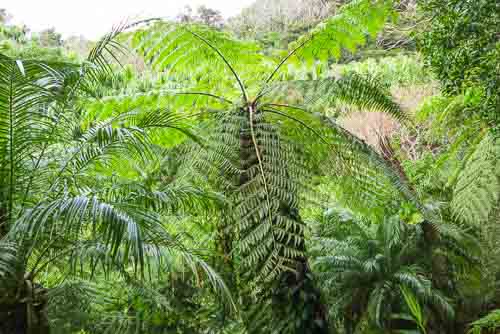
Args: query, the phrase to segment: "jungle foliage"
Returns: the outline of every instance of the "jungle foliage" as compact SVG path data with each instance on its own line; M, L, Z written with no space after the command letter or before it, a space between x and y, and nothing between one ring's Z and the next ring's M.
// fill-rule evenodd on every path
M296 21L276 26L274 10L248 30L260 2L226 24L217 11L205 7L179 15L176 21L153 19L119 26L96 43L84 43L89 55L82 57L82 50L72 50L54 29L37 35L9 23L6 11L0 11L0 290L0 334L263 333L289 334L310 333L495 333L500 327L500 224L500 138L498 134L498 20L495 1L432 1L355 0L323 3L321 12L297 8ZM369 131L354 131L353 118Z

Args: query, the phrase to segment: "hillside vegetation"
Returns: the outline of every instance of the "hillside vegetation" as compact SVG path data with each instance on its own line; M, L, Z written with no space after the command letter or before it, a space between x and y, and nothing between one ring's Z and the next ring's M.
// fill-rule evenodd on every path
M217 10L205 6L186 9L170 21L154 19L120 25L96 42L79 37L64 38L54 29L37 32L13 24L7 9L0 9L0 334L221 334L374 334L379 333L462 334L500 333L500 212L499 5L493 0L460 1L456 0L258 0L238 16L225 20Z

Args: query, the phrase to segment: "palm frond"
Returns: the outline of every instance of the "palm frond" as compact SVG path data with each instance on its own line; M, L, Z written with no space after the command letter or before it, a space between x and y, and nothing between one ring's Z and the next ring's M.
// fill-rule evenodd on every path
M59 198L52 201L42 203L26 211L11 232L12 236L19 235L24 242L35 243L38 237L42 234L49 236L54 234L77 235L84 233L103 236L103 242L110 247L112 256L116 256L120 247L124 247L132 259L132 263L140 267L144 267L144 250L142 246L145 231L158 229L161 224L157 217L145 214L138 214L137 210L133 212L99 200L97 197L81 196Z
M53 68L46 64L34 61L23 61L11 59L0 54L0 190L0 207L5 206L0 209L2 220L10 221L14 218L14 208L17 198L22 192L24 186L28 183L30 172L30 159L48 138L47 137L52 121L47 105L61 97L58 93L64 82L64 75L58 67Z
M18 247L13 243L1 240L0 243L0 290L6 285L14 279L14 282L19 274L19 260Z

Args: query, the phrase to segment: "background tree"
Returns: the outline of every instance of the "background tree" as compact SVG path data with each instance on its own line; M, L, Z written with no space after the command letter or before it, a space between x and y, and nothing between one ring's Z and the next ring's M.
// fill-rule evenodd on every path
M424 60L434 71L443 85L444 91L451 94L458 94L466 92L482 100L480 107L476 112L482 115L489 126L498 126L498 107L500 103L498 95L499 87L498 69L499 49L499 41L497 27L500 20L498 6L498 2L485 0L477 1L440 1L426 0L420 2L420 7L425 15L432 18L432 24L424 26L419 42L419 49L424 56Z
M61 47L63 44L63 42L61 34L57 33L55 29L56 28L50 28L40 32L39 35L40 43L42 47Z
M208 26L221 29L224 24L224 20L220 12L220 11L201 5L196 10L196 16L193 12L193 9L189 6L185 6L182 12L177 15L177 20L183 23L192 23L196 22L204 24Z
M11 16L7 11L5 8L0 8L0 24L5 24L9 22L11 18Z

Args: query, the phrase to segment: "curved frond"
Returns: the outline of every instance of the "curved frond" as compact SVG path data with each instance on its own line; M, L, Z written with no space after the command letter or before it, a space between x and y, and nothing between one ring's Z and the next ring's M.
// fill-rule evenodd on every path
M324 61L331 57L336 58L340 58L342 50L346 49L351 52L355 52L357 48L365 44L368 38L374 38L392 15L394 11L393 6L393 1L387 0L356 0L342 6L337 14L320 23L307 34L299 38L291 47L310 39L298 53L301 58L309 61L318 59Z
M491 213L498 205L500 198L500 176L499 172L500 150L500 145L490 133L486 133L466 158L463 169L458 176L453 192L453 198L451 204L451 208L456 218L473 225L480 224L488 220Z
M240 90L240 94L244 93L249 81L254 80L257 73L253 69L260 69L267 64L261 60L265 57L258 53L259 49L258 45L252 42L239 40L228 33L200 25L187 25L176 23L158 22L150 28L137 31L132 38L132 45L156 71L165 72L181 85L192 85L194 81L189 82L188 77L196 78L196 87L209 87L214 92L225 91L226 96L233 97L234 93L226 93L234 88ZM230 77L238 78L233 82Z
M16 279L19 273L19 260L18 248L15 244L8 242L4 241L0 241L0 292L4 286L8 284L12 279Z
M264 96L266 97L263 101L272 101L268 105L278 104L287 104L293 107L300 107L311 112L317 111L325 115L336 113L345 106L349 107L365 112L380 112L385 113L402 122L408 122L408 117L398 104L394 101L388 92L383 89L376 79L353 73L340 78L329 78L313 80L278 82L269 87Z
M63 85L65 75L58 67L53 68L46 64L34 61L24 61L11 59L0 54L0 214L1 220L11 221L14 217L14 204L28 182L30 174L30 159L44 143L48 138L47 134L53 121L47 107L49 103L56 101L60 96L59 92Z

